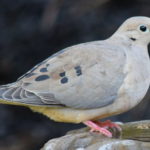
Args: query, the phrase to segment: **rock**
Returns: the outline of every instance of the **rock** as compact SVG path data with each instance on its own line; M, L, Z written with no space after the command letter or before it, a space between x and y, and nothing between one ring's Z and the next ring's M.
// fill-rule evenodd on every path
M150 141L150 121L142 121L138 122L133 122L120 125L122 129L121 133L115 130L109 129L113 134L113 138L108 138L99 133L95 132L91 133L92 132L88 132L90 128L84 128L68 132L65 136L48 141L41 150L149 150L150 148L150 143L144 141ZM141 141L133 140L137 139Z

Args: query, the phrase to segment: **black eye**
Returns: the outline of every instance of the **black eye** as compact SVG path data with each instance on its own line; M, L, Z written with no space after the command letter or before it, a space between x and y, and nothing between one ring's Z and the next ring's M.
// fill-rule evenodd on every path
M140 25L140 30L144 32L146 31L147 27L143 25L141 27Z
M139 28L139 30L145 33L149 32L149 29L144 25L140 25Z

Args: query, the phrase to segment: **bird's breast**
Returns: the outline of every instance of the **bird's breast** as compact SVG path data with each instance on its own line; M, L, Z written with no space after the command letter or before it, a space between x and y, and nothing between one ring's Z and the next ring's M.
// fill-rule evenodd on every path
M123 91L121 91L121 89L119 94L122 94L123 92L127 92L126 93L130 99L130 108L131 108L138 104L144 97L145 96L149 86L150 80L150 62L147 51L139 48L134 49L127 53L127 58L126 62L125 71L127 75L124 81L124 83L121 88L125 90ZM145 52L142 52L143 51Z

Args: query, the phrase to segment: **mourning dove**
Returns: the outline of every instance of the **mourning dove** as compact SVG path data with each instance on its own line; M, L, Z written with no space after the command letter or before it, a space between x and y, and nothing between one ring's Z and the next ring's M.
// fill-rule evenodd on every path
M124 22L120 28L108 39L101 41L95 41L76 45L67 48L51 56L50 57L34 67L15 82L14 83L0 86L0 102L3 103L26 106L37 112L41 113L56 121L63 122L79 123L82 122L91 128L91 131L98 131L111 138L111 134L107 129L108 126L120 129L117 125L108 121L101 123L96 120L122 113L132 108L142 100L148 89L150 81L150 63L147 50L147 46L150 41L150 18L146 17L132 17Z

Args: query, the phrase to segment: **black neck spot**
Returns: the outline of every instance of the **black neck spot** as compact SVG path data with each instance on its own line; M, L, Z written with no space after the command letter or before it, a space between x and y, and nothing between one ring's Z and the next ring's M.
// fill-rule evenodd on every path
M130 39L133 41L136 41L136 39L131 37Z

